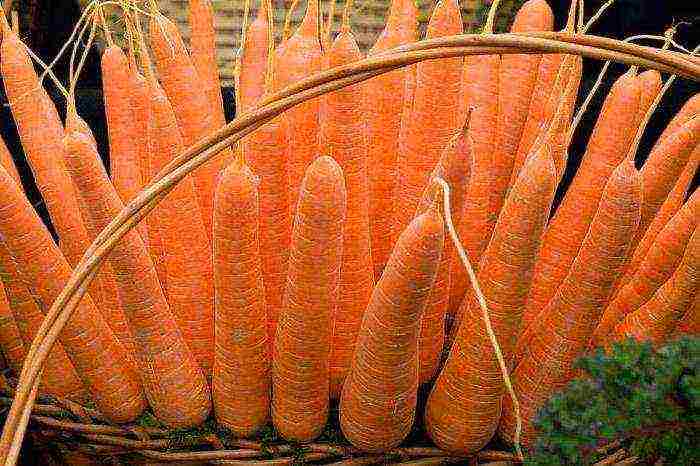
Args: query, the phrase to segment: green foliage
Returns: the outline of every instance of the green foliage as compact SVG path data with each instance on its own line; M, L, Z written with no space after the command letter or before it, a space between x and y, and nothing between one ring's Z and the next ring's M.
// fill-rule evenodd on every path
M585 375L571 382L565 391L552 397L539 413L535 423L541 434L526 465L591 464L605 455L599 451L617 441L632 454L651 464L660 459L665 464L681 465L700 464L700 342L698 338L682 338L656 350L650 344L630 341L615 345L609 354L600 350L579 360L576 365Z

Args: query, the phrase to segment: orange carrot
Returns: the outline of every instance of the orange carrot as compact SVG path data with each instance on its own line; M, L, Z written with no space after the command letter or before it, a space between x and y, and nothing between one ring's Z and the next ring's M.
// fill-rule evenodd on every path
M662 285L669 279L676 269L683 256L684 251L697 225L697 220L700 216L700 193L696 193L693 197L669 222L658 235L650 249L625 285L606 308L591 340L591 346L603 346L609 341L608 336L621 321L629 314L635 311L647 302Z
M12 156L7 147L4 140L0 136L0 164L8 173L17 184L18 186L22 187L20 176L18 172L17 168Z
M666 127L654 146L654 150L660 145L662 141L672 134L690 120L696 117L700 111L700 93L697 93L692 96L674 116Z
M346 192L342 170L331 158L323 156L317 159L310 165L301 188L292 234L288 277L283 306L279 318L274 347L272 371L273 388L272 417L275 427L286 440L309 441L319 436L324 428L328 414L329 396L329 368L331 319L337 304L343 240L343 226L346 215Z
M136 126L137 138L138 163L141 176L141 188L151 179L149 179L148 159L149 155L149 144L148 123L150 119L150 89L146 78L140 74L136 68L135 64L132 64L132 68L129 76L130 82L128 87L132 114L138 123ZM147 222L142 222L138 225L142 232L142 238L147 244L148 235L146 230L147 226Z
M396 447L410 432L415 416L418 382L418 340L421 316L426 306L442 253L444 241L443 222L435 203L429 210L416 218L400 236L384 271L373 293L364 317L350 371L343 388L340 406L340 424L345 437L356 447L364 451L385 451Z
M530 156L509 194L479 268L479 279L487 304L493 328L506 361L511 360L536 256L549 214L556 187L556 172L548 147L542 147ZM494 353L474 294L469 292L463 303L462 322L446 363L430 395L426 410L426 426L431 437L441 449L467 454L480 450L493 436L498 423L504 386L499 365Z
M236 90L238 95L237 112L242 115L256 105L265 92L265 79L267 72L269 43L268 38L268 22L266 2L262 1L255 20L250 24L245 34L245 40L240 52L240 69L237 77Z
M4 287L0 284L0 349L5 359L16 377L21 373L23 363L26 356L26 349L9 303Z
M443 149L460 124L457 119L463 60L459 57L421 62L417 65L412 109L401 129L405 134L405 145L398 155L398 172L393 225L394 239L408 226L414 215L422 194L427 185L430 174L439 159ZM426 38L434 38L462 33L462 23L459 8L455 0L440 0L436 5L427 28Z
M596 211L603 188L614 169L626 155L635 133L640 97L640 82L629 72L617 80L606 100L590 139L581 165L559 208L547 228L535 267L531 289L523 318L523 329L526 329L546 306L566 276L577 254Z
M176 325L161 289L154 267L143 242L137 232L132 229L117 243L108 258L115 272L120 299L136 342L136 358L138 370L149 402L155 416L164 423L175 428L190 427L204 422L212 406L205 378ZM84 197L92 202L82 204L86 207L82 213L92 234L97 235L123 208L123 204L100 163L96 152L83 135L74 132L67 135L64 142L66 149L66 164L76 188Z
M112 422L127 422L135 420L145 409L145 399L136 375L130 369L125 352L104 320L95 307L90 297L86 295L83 299L62 331L60 339L78 374L94 399L99 410ZM22 193L4 170L0 170L0 235L15 261L23 280L43 303L52 303L68 280L72 272L66 260L53 242L48 232ZM4 35L3 47L8 36Z
M584 351L612 290L616 277L624 263L631 236L638 222L641 191L639 175L629 157L619 165L608 181L594 217L579 251L565 279L531 330L531 336L523 350L523 355L511 377L515 393L520 404L520 411L523 421L522 443L530 446L536 434L533 423L536 413L549 397L568 383L572 374L572 364ZM515 418L510 397L504 397L503 415L499 429L502 438L512 441L515 427Z
M660 91L662 86L661 76L659 72L655 70L648 70L639 74L637 78L640 80L642 88L641 91L640 104L638 116L638 124L641 124L653 102Z
M696 291L696 296L692 305L678 324L675 331L675 335L688 335L695 336L700 335L700 295Z
M271 377L267 337L265 297L258 236L259 227L257 181L249 168L234 162L224 171L215 196L214 241L214 262L216 293L216 303L215 326L216 330L215 353L212 390L217 421L239 436L250 436L265 425L269 417Z

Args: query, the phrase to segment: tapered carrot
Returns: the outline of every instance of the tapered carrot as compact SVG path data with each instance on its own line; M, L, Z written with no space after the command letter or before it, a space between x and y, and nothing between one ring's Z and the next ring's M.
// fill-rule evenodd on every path
M112 422L129 422L137 418L145 408L145 399L136 374L130 369L124 350L94 305L91 298L86 295L83 299L62 331L60 340L80 377L92 396L99 410ZM0 170L0 234L16 263L17 268L27 285L43 303L52 303L70 277L71 269L66 260L54 243L50 235L22 193L4 170ZM4 46L7 35L3 39Z
M592 222L580 249L565 279L550 302L533 325L531 336L523 350L523 356L511 377L514 390L520 405L520 413L523 420L523 430L521 439L524 445L531 445L536 433L533 423L537 411L553 393L563 388L570 380L573 362L583 353L612 290L616 277L624 263L631 236L638 222L641 191L639 175L631 159L626 159L615 170L608 181ZM499 432L502 438L512 442L515 426L515 419L512 403L509 397L505 397Z
M700 335L700 295L696 291L696 296L690 308L678 324L675 330L675 335L688 335L695 336Z
M511 360L536 256L549 214L556 187L556 173L549 147L542 147L529 158L507 198L492 237L479 268L479 279L487 304L493 328L506 361ZM504 386L499 365L492 348L475 297L469 292L463 303L463 318L446 364L431 392L426 410L426 423L429 434L439 447L449 451L467 454L480 450L492 437L498 424Z
M300 193L292 234L289 269L283 305L279 318L274 347L272 371L273 388L272 417L275 427L286 440L309 441L320 435L326 422L329 402L329 368L331 319L337 305L343 241L343 225L346 215L346 192L342 170L331 158L324 156L315 160L308 169Z
M591 340L591 346L602 346L607 343L609 335L624 318L644 305L673 274L682 258L684 252L700 218L700 193L696 193L686 204L669 222L661 231L633 274L606 308Z
M241 115L256 105L265 92L265 80L267 72L269 44L268 37L268 22L266 2L262 1L255 20L249 25L245 35L245 41L240 50L239 63L240 68L237 77L236 89L238 97L237 101L238 111Z
M636 117L638 112L640 99L640 82L629 72L617 80L606 100L590 139L581 165L561 204L557 210L546 231L534 271L532 284L523 319L523 329L527 328L530 324L547 305L566 276L578 252L596 211L600 197L606 182L615 168L626 155L636 130Z
M392 220L394 209L394 193L396 178L399 136L403 109L406 98L406 79L412 67L390 72L367 81L363 87L365 93L366 109L365 115L368 153L368 174L370 182L370 193L372 256L375 267L375 277L379 277L391 251L392 243ZM417 40L416 21L416 9L413 2L404 0L392 0L385 27L368 53L368 56L376 55L390 49ZM412 18L413 28L409 25Z
M618 324L612 336L612 340L619 340L630 337L641 341L650 341L655 344L663 343L673 332L677 324L690 309L696 296L700 279L700 233L696 230L690 239L680 264L666 283L658 289L652 298L637 310L627 316L622 322Z
M0 164L8 173L17 184L18 186L22 186L20 176L18 172L17 168L12 156L7 147L4 140L0 136Z
M120 299L135 339L137 367L149 402L155 416L164 423L172 427L179 428L197 425L206 419L211 407L210 394L203 374L177 327L161 289L154 267L143 242L137 232L132 230L115 246L108 258L115 272ZM81 134L75 132L67 135L64 142L66 149L66 164L76 188L91 203L84 203L86 209L82 212L92 233L97 235L123 208L123 204L100 163L96 152Z
M405 135L405 145L398 155L398 172L393 227L394 239L407 227L414 215L422 193L427 185L430 174L448 141L460 124L457 119L463 60L458 57L453 58L422 62L417 65L415 86L412 110L401 130ZM440 0L436 5L428 25L426 37L433 38L462 33L462 23L459 8L455 0Z
M255 177L249 168L234 162L224 172L218 186L215 201L214 234L214 264L216 289L215 354L212 390L217 421L237 435L248 436L253 434L267 423L269 416L271 377L267 336L265 295L259 245L259 203Z
M436 204L416 218L400 236L384 271L375 289L365 314L350 372L343 388L340 406L340 424L345 437L356 447L366 451L386 451L398 445L409 434L415 416L418 382L418 349L419 323L427 302L442 254L444 239L443 222Z
M23 363L26 356L26 349L23 341L16 321L10 306L4 287L0 284L0 349L14 375L17 376L21 373Z
M145 77L139 73L134 63L132 64L129 76L129 92L131 111L138 122L136 126L137 138L138 163L141 175L141 188L150 180L148 166L149 143L148 124L150 117L150 89L147 81ZM138 225L142 230L142 237L147 243L147 232L144 236L143 229L147 227L147 222L142 222Z
M214 295L212 253L206 238L205 227L200 215L200 207L197 203L193 179L189 177L181 181L151 214L157 216L158 232L163 248L163 260L167 274L168 302L172 313L188 346L207 377L211 377L214 354ZM151 154L151 169L154 176L183 150L182 138L173 111L163 91L155 84L150 107L154 118L153 139L155 148Z
M640 80L642 87L640 101L640 106L638 116L638 123L642 122L651 105L657 96L662 86L661 76L659 72L655 70L648 70L639 74L637 78Z
M696 117L700 111L700 93L696 93L689 99L686 102L683 106L674 116L664 130L662 134L657 141L654 147L655 150L661 143L665 139L690 120Z

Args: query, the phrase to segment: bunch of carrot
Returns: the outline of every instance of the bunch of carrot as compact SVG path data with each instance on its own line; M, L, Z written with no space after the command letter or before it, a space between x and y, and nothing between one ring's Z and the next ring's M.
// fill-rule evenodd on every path
M195 427L211 414L236 436L253 436L270 420L286 440L309 442L322 434L332 403L339 403L341 429L350 443L366 451L385 451L402 443L420 416L431 439L445 451L472 455L496 436L528 446L536 436L532 422L542 403L574 377L573 362L583 354L627 337L661 343L675 335L699 332L700 237L696 234L700 199L690 186L700 163L700 96L693 97L670 123L640 170L633 163L646 115L662 88L658 72L631 69L620 77L609 92L575 178L554 215L551 208L566 165L581 72L579 56L530 54L477 56L429 61L339 90L278 117L172 188L155 210L117 245L51 354L40 391L81 401L93 400L110 422L132 422L148 408L169 427ZM127 53L112 41L98 4L86 18L101 19L109 45L102 56L105 104L109 131L110 175L102 164L91 131L71 105L64 125L42 86L23 43L4 23L0 61L3 81L27 160L59 238L55 243L28 202L11 156L0 140L0 348L11 369L17 374L41 321L86 248L104 226L179 153L225 123L214 46L213 8L208 0L191 0L192 47L188 51L176 26L148 3L148 31L142 30L137 9L123 6L131 45ZM238 112L254 109L274 91L320 71L363 58L352 31L348 1L337 37L324 28L317 2L310 1L300 27L275 49L271 5L267 0L244 33L236 70ZM411 0L393 0L386 25L371 54L417 39L417 12ZM554 19L546 0L528 0L518 12L512 32L552 30ZM463 32L457 0L438 0L428 25L427 38ZM430 387L425 412L416 411L420 385ZM574 32L575 1L565 30ZM494 9L483 32L492 32Z

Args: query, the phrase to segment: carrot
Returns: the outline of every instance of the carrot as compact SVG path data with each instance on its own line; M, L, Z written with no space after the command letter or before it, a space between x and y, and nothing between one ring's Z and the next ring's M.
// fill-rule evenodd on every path
M141 183L140 187L144 187L149 180L149 164L148 160L149 154L149 143L148 124L150 117L150 89L146 78L138 72L135 64L132 64L129 76L130 81L128 86L131 111L138 124L136 124L138 164L141 176ZM142 222L138 225L142 230L142 237L147 243L148 235L146 230L147 226L147 222Z
M530 156L509 194L479 268L479 281L487 303L491 321L506 362L511 360L536 256L549 214L556 187L556 171L548 147L542 147ZM463 302L462 322L444 368L430 394L426 410L426 424L429 435L442 450L467 454L478 451L491 439L497 427L504 388L499 365L491 346L475 297L470 292Z
M695 336L700 335L700 295L696 291L696 295L692 305L678 324L675 330L675 335L688 335Z
M149 402L155 416L164 423L175 428L191 427L204 421L209 413L211 404L206 380L176 325L161 289L153 264L139 235L133 229L115 246L108 258L115 272L120 299L136 342L136 353L137 367ZM74 132L67 135L64 142L66 149L66 164L77 190L91 203L86 203L83 215L92 234L97 235L123 208L123 204L100 163L96 152L80 133Z
M214 11L210 0L189 0L190 10L189 20L191 31L190 43L192 54L192 61L198 76L204 87L204 92L207 98L212 116L212 122L215 129L226 125L216 53L216 36Z
M700 234L696 230L690 239L679 265L667 282L657 290L653 297L637 310L630 314L621 322L617 325L612 336L612 340L620 340L624 338L632 338L642 341L648 340L655 344L663 343L672 333L679 322L690 309L697 293L700 276Z
M526 122L529 108L537 79L538 70L541 60L541 55L502 55L501 62L499 84L499 109L493 165L493 186L491 200L491 212L498 216L507 192L514 166L514 162ZM510 32L525 32L553 30L553 12L545 0L528 0L517 13Z
M203 88L207 84L198 76L191 59L188 54L176 25L158 13L150 21L150 35L151 47L161 83L174 111L185 146L191 146L217 128L217 123L214 119L210 102ZM211 244L212 228L213 198L216 184L221 171L231 158L231 151L227 149L221 152L217 157L198 169L193 175L200 211L205 227L206 236Z
M214 405L217 421L239 436L250 436L265 425L269 417L271 377L267 337L265 293L259 246L259 225L257 181L248 167L232 163L223 173L215 198L214 237L214 262L216 293L215 327L216 331L214 368L212 385Z
M265 79L267 72L269 42L268 37L268 23L266 2L262 1L255 20L250 24L245 34L245 41L240 51L240 68L237 78L236 88L238 96L237 105L237 112L242 114L254 107L265 93Z
M195 188L192 178L188 177L181 181L150 215L158 215L158 233L163 246L163 259L167 275L168 301L172 313L189 348L207 377L211 377L214 355L214 293L212 255L208 242L201 240L206 237L205 228L196 199ZM151 169L154 176L183 150L182 138L172 109L163 91L155 83L151 105L154 121L153 135L154 150L151 154Z
M389 72L367 81L364 86L366 106L365 116L368 153L368 174L370 182L371 245L375 276L379 277L390 254L392 246L392 221L394 209L394 191L396 183L396 164L399 148L398 144L403 108L407 98L406 83L411 67ZM367 55L373 56L400 45L415 41L417 37L415 25L416 8L412 1L400 0L392 0L385 27ZM408 22L413 19L413 28Z
M324 428L328 414L329 396L329 365L331 334L331 320L337 304L343 241L343 226L346 216L346 192L342 170L330 157L318 157L310 166L302 184L292 234L287 284L275 338L272 370L273 392L272 405L272 418L275 427L286 440L309 441L319 436Z
M645 116L661 89L662 85L661 76L659 72L655 70L648 70L639 74L637 78L640 80L642 86L639 111L638 116L638 124L641 124Z
M582 163L563 200L547 228L534 270L532 284L523 319L523 329L526 329L546 306L566 276L577 254L596 211L603 188L614 169L627 154L636 129L636 116L638 112L640 97L640 83L633 74L627 73L616 81L606 100L590 139Z
M18 186L22 187L20 176L18 172L17 168L12 156L7 147L4 140L0 136L0 164L8 173L17 184Z
M319 125L320 99L313 99L287 111L282 118L287 142L285 155L288 178L288 193L290 216L294 216L301 184L307 168L316 157L317 142ZM316 0L310 0L307 4L307 10L300 26L279 51L275 62L276 76L275 84L278 89L295 83L321 70L321 62L322 58L319 39L317 35L318 6Z
M340 406L340 426L346 438L356 447L364 451L385 451L396 447L410 432L415 416L418 382L418 341L420 320L427 303L442 254L444 239L443 222L435 203L428 211L415 218L400 236L384 271L373 293L364 317L350 371L343 388Z
M663 141L665 139L677 131L681 127L700 113L700 93L696 93L689 99L686 102L681 109L677 112L661 134L652 150L656 149Z
M405 145L398 155L398 169L393 228L394 239L406 228L413 218L422 193L427 185L430 174L440 157L442 151L451 137L459 126L457 119L463 61L460 57L422 62L417 65L412 109L401 129L405 134ZM459 8L455 0L440 0L436 5L427 27L426 38L434 38L462 33L462 23Z
M112 422L127 422L135 420L145 409L145 399L136 375L130 368L124 350L94 305L91 298L86 295L62 331L60 340L81 379L92 396L99 410ZM70 277L72 271L66 260L53 242L50 235L22 193L4 170L0 170L0 235L15 261L23 280L43 303L52 303ZM5 32L3 47L8 38Z
M592 347L605 345L608 340L608 336L625 316L635 311L645 304L671 276L681 260L685 249L696 227L700 212L700 193L698 193L672 218L659 234L633 274L605 310L592 338L591 343Z
M0 349L5 359L13 373L17 376L21 373L23 363L26 356L26 349L9 303L4 287L0 284Z
M522 443L530 446L536 434L533 423L537 411L553 393L563 388L570 380L573 363L583 352L608 299L617 275L624 263L631 236L638 222L641 190L639 175L629 157L621 163L608 180L593 220L579 251L565 279L530 331L531 336L523 350L523 355L510 378L520 405L520 411L523 421ZM515 427L515 419L510 398L505 396L499 434L506 440L512 440Z

